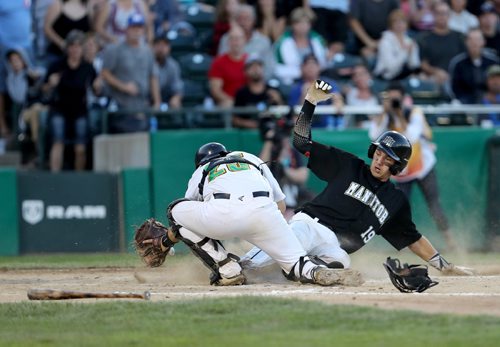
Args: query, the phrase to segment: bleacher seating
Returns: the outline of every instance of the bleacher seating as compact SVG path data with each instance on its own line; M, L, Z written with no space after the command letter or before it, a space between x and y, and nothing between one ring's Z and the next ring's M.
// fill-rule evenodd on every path
M208 86L206 82L187 79L184 79L184 89L186 92L183 97L183 107L192 107L202 105L206 97L209 95L208 90Z
M195 81L201 81L206 82L208 79L208 71L212 63L213 57L205 53L190 53L177 58L180 65L183 78Z
M229 112L228 114L220 113L206 112L197 114L193 121L193 126L197 128L224 128L227 126L225 120L230 116Z
M388 86L388 82L387 81L375 78L374 77L371 81L371 90L374 95L378 97L386 88Z
M275 78L273 78L268 81L269 86L278 90L283 98L284 102L287 103L292 87L292 85L288 85Z
M198 30L199 52L208 53L210 52L213 44L213 39L214 29L212 28L198 28Z
M171 48L171 55L176 59L183 55L198 51L199 47L199 41L196 32L190 31L185 31L171 30L167 32L167 36L170 42Z
M189 128L190 126L188 120L184 115L184 111L181 109L177 110L171 110L167 112L159 112L156 117L158 124L158 129L174 129Z
M439 86L433 81L420 79L416 77L409 77L403 81L403 85L408 94L411 95L415 104L432 104L442 102L446 99Z
M196 29L205 28L212 28L214 24L215 20L215 13L212 8L207 8L207 6L203 6L203 4L191 4L193 5L186 6L183 11L184 17L185 20L193 25Z
M342 84L343 80L350 79L352 72L352 68L358 65L363 63L362 58L358 56L350 54L344 53L337 53L332 59L327 68L322 71L322 75L337 80Z

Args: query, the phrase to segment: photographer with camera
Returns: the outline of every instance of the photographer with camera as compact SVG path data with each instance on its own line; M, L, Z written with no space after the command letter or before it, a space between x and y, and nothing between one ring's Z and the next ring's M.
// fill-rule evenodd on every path
M309 176L309 172L301 154L291 145L291 135L294 124L294 118L292 113L281 116L282 117L263 113L259 120L259 129L261 138L264 143L259 156L269 167L274 176L277 180L286 196L285 201L287 207L285 217L287 220L294 214L294 209L303 203L313 198L314 194L308 190L305 186Z
M440 202L437 178L435 167L436 161L435 151L436 147L432 140L432 131L421 108L414 106L406 106L405 98L405 90L400 82L396 81L390 83L382 95L384 112L377 116L373 117L370 123L369 134L370 138L374 140L387 130L394 130L406 135L412 146L412 153L407 166L402 172L392 178L409 199L411 194L411 190L414 183L418 185L423 194L431 214L443 236L449 249L457 248L449 229L449 224Z
M284 103L281 94L277 89L273 88L268 85L264 75L264 63L262 58L257 55L250 55L245 62L245 70L246 84L236 92L234 106L237 107L256 107L262 111L273 105L281 105ZM248 114L234 114L232 118L232 123L234 127L239 128L255 129L259 127L259 122L256 115Z

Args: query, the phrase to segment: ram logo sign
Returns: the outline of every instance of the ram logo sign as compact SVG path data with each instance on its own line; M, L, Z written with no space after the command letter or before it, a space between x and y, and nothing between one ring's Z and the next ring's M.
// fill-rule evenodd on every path
M25 221L30 224L35 225L43 219L44 215L44 205L43 201L39 200L26 200L22 202L22 216Z
M107 215L106 205L86 205L82 206L78 205L71 205L67 206L57 205L48 205L44 209L44 202L40 200L25 200L22 204L22 215L24 220L28 223L34 225L43 220L44 215L46 219L58 220L79 219L105 219Z
M70 205L66 207L58 205L51 205L47 206L46 213L48 219L102 219L106 218L106 207L102 205L86 205L82 206L74 205Z

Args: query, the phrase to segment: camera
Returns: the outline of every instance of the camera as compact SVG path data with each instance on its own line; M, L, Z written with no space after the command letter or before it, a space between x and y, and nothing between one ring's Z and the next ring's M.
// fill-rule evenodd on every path
M259 117L259 128L260 136L262 141L272 141L270 156L269 168L278 181L282 180L285 176L284 169L278 160L283 149L283 140L288 139L294 126L293 115L291 112L285 115L269 114L271 113L264 112ZM273 134L270 139L268 132L273 129Z
M400 109L402 105L401 100L398 98L393 98L389 101L391 101L391 107L394 109Z
M272 140L274 144L278 144L284 139L289 137L294 126L294 123L292 113L289 113L284 115L272 114L264 112L259 117L259 130L260 136L262 141ZM272 138L267 138L267 135L270 130L274 131Z

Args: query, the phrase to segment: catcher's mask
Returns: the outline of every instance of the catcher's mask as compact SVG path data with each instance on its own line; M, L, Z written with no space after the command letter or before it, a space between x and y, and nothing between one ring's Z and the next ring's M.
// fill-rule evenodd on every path
M401 292L406 293L418 292L420 293L440 283L432 280L428 275L428 270L426 266L422 265L409 265L406 263L402 265L398 259L391 259L389 256L383 265L387 272L393 285Z
M390 169L391 174L396 175L402 171L407 165L412 152L412 147L408 139L400 133L395 131L386 131L373 142L371 144L368 150L368 157L372 160L375 150L378 148L384 152L396 162L392 165Z
M196 153L195 158L195 168L206 163L213 159L226 156L229 152L224 145L216 142L210 142L200 147Z

